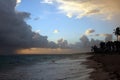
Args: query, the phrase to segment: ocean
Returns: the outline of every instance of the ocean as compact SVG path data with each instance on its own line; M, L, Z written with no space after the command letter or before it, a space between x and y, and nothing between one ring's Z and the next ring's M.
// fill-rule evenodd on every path
M89 55L83 54L52 54L50 55L1 55L0 58L0 80L92 80L89 78L90 74L88 74L94 70L89 68L88 68L86 64L83 64L83 62L85 62L87 57L89 57Z

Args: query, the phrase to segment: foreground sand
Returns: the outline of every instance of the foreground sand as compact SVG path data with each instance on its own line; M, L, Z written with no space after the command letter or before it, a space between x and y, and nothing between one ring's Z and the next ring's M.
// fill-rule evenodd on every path
M94 80L120 80L120 54L92 54L92 56L88 58L88 60L87 64L89 64L89 66L87 67L94 68L94 70L91 74L90 78L92 78Z

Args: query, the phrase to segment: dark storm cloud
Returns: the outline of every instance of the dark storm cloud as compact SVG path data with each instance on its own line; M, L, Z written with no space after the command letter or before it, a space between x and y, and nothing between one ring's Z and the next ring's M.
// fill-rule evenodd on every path
M16 0L0 0L0 51L3 51L3 53L14 52L14 50L21 48L25 48L38 47L47 47L48 45L48 43L47 36L43 36L34 32L32 32L31 27L30 25L26 24L25 19L31 18L30 17L30 13L24 12L20 12L15 10L16 4Z
M16 12L16 14L17 14L19 18L24 19L29 19L30 17L30 13L24 12Z

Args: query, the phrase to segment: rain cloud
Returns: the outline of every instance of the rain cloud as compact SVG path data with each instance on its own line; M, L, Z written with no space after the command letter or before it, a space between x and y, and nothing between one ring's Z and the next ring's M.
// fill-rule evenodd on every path
M20 0L0 0L0 49L1 53L6 54L6 53L8 54L15 53L15 50L18 49L26 48L37 47L47 47L48 45L48 43L47 36L43 36L39 34L32 31L32 27L25 22L25 20L30 18L30 13L26 12L20 12L15 10L16 5L22 1Z

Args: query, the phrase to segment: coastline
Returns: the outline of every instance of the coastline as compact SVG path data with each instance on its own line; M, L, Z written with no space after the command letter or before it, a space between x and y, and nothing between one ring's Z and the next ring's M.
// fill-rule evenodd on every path
M88 53L92 55L86 59L88 59L89 60L85 63L88 64L88 68L93 68L94 70L94 71L90 73L90 78L94 80L120 80L120 61L119 63L120 59L120 55L118 54L96 54Z
M90 80L89 75L90 71L91 73L92 71L93 70L86 67L88 66L81 63L85 62L87 57L89 57L89 55L85 54L75 54L71 55L50 55L30 56L6 56L1 60L3 61L7 59L8 59L5 63L3 71L0 70L0 80ZM30 63L31 64L26 64L26 63ZM6 64L7 66L5 69ZM11 64L11 69L10 67Z

